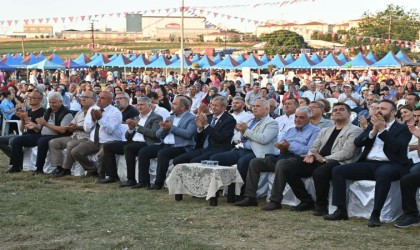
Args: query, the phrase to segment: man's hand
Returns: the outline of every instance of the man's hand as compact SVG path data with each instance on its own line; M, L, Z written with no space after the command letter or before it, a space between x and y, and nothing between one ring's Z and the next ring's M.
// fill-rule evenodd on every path
M36 129L38 126L36 123L30 121L30 122L25 123L25 128L32 130Z
M280 142L282 143L275 142L274 145L277 148L282 152L287 152L289 148L290 145L289 142L285 141Z
M237 130L243 134L248 128L248 124L243 122L239 122L241 123L237 123L236 128L235 126L236 130Z
M91 116L93 121L95 122L101 119L102 118L102 114L101 110L97 109L93 109L91 112Z
M69 124L66 129L67 131L72 132L76 131L78 127L76 124Z
M171 129L173 122L169 119L166 120L161 122L160 125L160 126L163 130L163 131L167 132Z
M382 132L386 127L385 121L383 115L379 114L376 114L371 117L371 121L373 125L373 128L374 132Z
M129 130L133 130L137 125L137 121L134 119L130 119L132 118L126 120L126 122L127 126L128 124Z
M420 128L415 127L417 126L412 125L408 125L408 128L411 133L418 138L420 138Z
M48 124L48 123L44 118L40 117L41 118L36 118L36 123L42 126L44 126Z
M311 164L314 162L315 157L312 155L305 155L304 159L302 160L306 163Z
M18 116L21 120L25 121L23 120L26 120L27 117L28 119L28 112L21 109L17 112L16 111L16 116Z

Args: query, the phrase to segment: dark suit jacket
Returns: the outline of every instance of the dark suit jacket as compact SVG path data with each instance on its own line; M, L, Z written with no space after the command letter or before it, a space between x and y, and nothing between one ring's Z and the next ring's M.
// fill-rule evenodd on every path
M401 124L395 121L388 131L386 130L381 133L378 137L384 142L384 152L388 159L395 164L402 166L404 170L408 170L411 166L412 162L407 156L408 145L410 140L412 136L408 128L405 124ZM370 131L373 129L373 125L369 125L355 140L354 144L358 147L365 147L358 161L364 161L371 150L375 142L375 138L370 139L369 136Z
M131 134L128 130L125 136L127 140L127 141L131 141L136 133L139 133L143 135L145 140L146 144L149 145L160 142L160 140L156 135L156 131L159 129L160 125L159 125L162 120L163 120L161 116L156 114L152 111L145 123L144 126L138 126L136 131L135 129Z
M207 116L208 123L209 125L199 133L196 134L196 148L202 148L207 135L209 135L209 145L208 149L216 149L229 150L232 148L231 141L234 133L234 129L236 125L236 121L231 115L226 112L225 111L217 121L214 127L210 126L214 115Z

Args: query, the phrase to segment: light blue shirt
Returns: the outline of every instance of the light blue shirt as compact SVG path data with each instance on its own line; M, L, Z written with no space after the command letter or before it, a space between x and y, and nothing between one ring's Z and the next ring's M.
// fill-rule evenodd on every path
M320 128L309 123L300 129L293 127L287 130L287 131L279 141L279 142L286 141L290 143L288 151L296 155L304 155L308 152L318 135Z
M16 107L15 106L12 101L8 100L10 99L5 98L1 103L1 110L3 114L6 118L8 120L10 120L13 115L16 114L16 110L12 112L9 115L7 112L12 109Z

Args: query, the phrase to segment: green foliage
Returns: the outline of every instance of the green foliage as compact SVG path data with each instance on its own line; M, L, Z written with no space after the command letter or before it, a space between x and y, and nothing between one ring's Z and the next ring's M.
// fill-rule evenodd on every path
M338 34L333 33L335 34L334 35L331 33L321 34L317 31L314 31L311 35L311 39L318 40L326 41L331 42L338 42L341 40L338 38Z
M229 37L229 41L235 43L240 42L240 36L238 35L234 35Z
M277 54L284 54L289 52L290 50L304 48L308 48L307 44L302 36L294 32L286 30L280 30L267 34L261 34L261 41L266 42L264 49L266 54L272 55Z
M362 17L363 20L359 23L359 32L364 36L370 36L380 38L390 38L396 40L407 40L411 41L416 39L420 24L420 14L415 10L411 10L407 11L401 6L390 4L392 5L388 5L386 9L373 14L369 12L365 12Z

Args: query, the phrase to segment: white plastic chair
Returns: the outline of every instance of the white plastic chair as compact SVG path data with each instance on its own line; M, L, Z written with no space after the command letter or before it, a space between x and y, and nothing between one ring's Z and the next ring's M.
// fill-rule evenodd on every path
M7 135L11 123L16 123L18 128L18 132L20 136L22 133L20 129L21 121L19 120L7 120L3 114L2 127L1 137Z
M330 104L331 108L329 112L327 113L331 113L332 112L332 108L334 104L338 102L338 99L336 98L326 98L326 99Z

